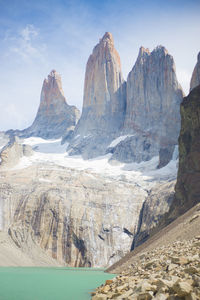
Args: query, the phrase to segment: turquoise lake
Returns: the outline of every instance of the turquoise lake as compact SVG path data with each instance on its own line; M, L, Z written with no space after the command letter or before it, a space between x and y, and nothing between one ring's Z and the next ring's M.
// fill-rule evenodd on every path
M105 282L106 279L111 279L115 275L104 273L103 270L83 268L49 268L27 267L0 267L0 300L86 300L91 299L90 292L98 286Z

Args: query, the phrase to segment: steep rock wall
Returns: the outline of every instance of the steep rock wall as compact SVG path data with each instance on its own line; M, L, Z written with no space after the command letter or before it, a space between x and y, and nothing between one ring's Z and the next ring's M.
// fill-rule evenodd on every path
M25 252L31 254L31 247L32 243L42 248L49 255L56 259L63 264L71 266L104 266L109 265L121 258L126 252L130 250L133 236L137 226L139 214L143 202L148 193L136 184L131 184L125 181L115 180L98 175L92 174L86 171L76 171L53 165L44 165L32 166L23 170L11 171L1 171L0 195L3 202L3 213L4 221L3 230L8 232L17 245Z
M101 154L105 154L106 147L116 134L122 129L124 121L126 101L125 96L125 83L122 76L120 58L114 46L114 41L112 35L107 32L94 48L93 51L88 60L86 68L84 90L83 108L81 117L76 127L74 134L74 138L71 142L70 147L68 148L70 155L77 154L82 154L85 158L89 158L97 156Z
M189 209L200 201L200 187L199 183L200 179L200 151L199 153L200 145L200 85L191 91L189 95L185 97L181 105L181 129L179 139L179 165L176 188L175 189L175 197L171 207L169 215L167 217L168 221L175 218Z
M178 137L180 129L180 104L183 98L183 92L177 80L173 58L164 47L159 46L151 52L141 46L137 60L131 72L129 73L127 81L127 97L126 114L124 126L124 134L128 134L129 138L117 145L113 151L113 159L117 159L126 162L148 160L160 153L160 162L159 167L166 165L172 157L174 148L178 141ZM165 159L167 155L169 159Z

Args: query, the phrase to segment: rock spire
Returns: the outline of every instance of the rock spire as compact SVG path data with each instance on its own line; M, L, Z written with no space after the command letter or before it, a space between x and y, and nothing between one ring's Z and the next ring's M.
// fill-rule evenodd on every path
M40 104L38 109L37 114L33 123L30 127L21 131L18 130L14 131L8 131L7 133L11 135L17 135L21 137L25 137L36 136L48 139L55 138L59 138L73 130L77 122L79 115L79 110L74 106L68 105L62 88L61 76L53 69L48 76L48 78L44 80L42 88L40 100Z
M48 78L44 80L42 89L41 94L40 105L35 119L32 125L28 130L33 135L34 135L46 138L56 138L60 137L67 132L68 128L71 128L71 126L75 126L79 115L79 112L75 106L71 106L67 104L62 87L61 76L53 69L48 76Z
M86 132L92 130L101 131L102 129L110 132L118 130L123 124L124 110L125 104L123 90L123 85L124 81L122 76L120 58L114 46L114 42L111 33L106 32L102 39L100 41L95 47L87 62L85 77L83 108L83 113L80 122L80 126L84 118L84 128Z
M92 153L91 152L90 144L93 148L93 156L101 154L101 147L108 138L112 140L111 136L122 128L124 120L125 108L125 83L122 75L121 68L120 58L114 46L114 41L111 33L106 32L99 42L94 48L93 51L88 60L86 68L84 90L83 108L81 117L75 130L75 144L72 145L73 148L72 153L81 154L84 147L84 151ZM90 135L90 140L87 140L87 146L83 145L85 141L83 137ZM96 146L97 140L99 144L98 151L94 150L94 143ZM101 142L99 139L101 136ZM78 135L79 139L76 138Z
M177 142L180 128L180 106L183 96L182 90L177 80L173 58L163 46L158 46L151 52L143 47L140 48L138 57L134 66L127 79L127 90L126 113L124 127L124 133L134 136L123 141L125 142L118 145L118 149L115 149L115 153L114 157L123 161L129 162L132 160L137 161L148 160L154 156L158 155L159 149L166 149L160 152L168 154L170 160L173 152L174 146ZM160 161L160 167L164 163Z
M163 46L159 46L151 52L147 49L141 47L139 53L136 63L131 72L129 73L127 81L127 106L125 123L125 127L129 132L132 128L133 131L137 130L154 135L164 143L170 140L172 143L177 141L177 139L180 127L180 120L179 107L182 100L183 94L176 77L174 61L172 56L168 54L167 50Z

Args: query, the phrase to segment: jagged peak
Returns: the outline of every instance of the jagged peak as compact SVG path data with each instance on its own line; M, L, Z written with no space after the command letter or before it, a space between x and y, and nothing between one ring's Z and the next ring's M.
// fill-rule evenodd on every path
M142 45L139 50L139 55L137 56L141 57L147 54L148 56L150 53L150 52L148 48L144 48Z
M56 70L54 68L50 73L49 75L53 77L57 76L55 75L58 74Z
M105 32L104 36L103 36L101 40L100 38L100 42L103 41L101 42L108 41L109 41L113 43L114 42L112 34L109 32Z
M59 79L61 79L61 75L54 69L49 73L48 78L48 79L53 78L61 80Z
M62 87L62 83L61 76L54 68L44 80L43 85L42 92L42 94L44 90L46 94L47 93L57 93L62 95L66 103L66 101ZM42 100L42 96L41 99L42 103L43 102Z
M161 45L156 46L153 50L152 53L154 52L159 53L164 53L165 55L169 54L167 49L163 46Z
M156 46L151 52L149 49L150 48L146 48L142 46L140 47L138 56L137 61L140 63L144 61L145 59L146 58L152 55L162 56L165 57L163 56L168 56L172 58L171 54L170 56L167 50L164 46L160 45Z
M108 52L113 52L119 56L116 50L115 49L114 44L114 40L112 34L110 32L106 32L103 37L99 40L99 42L93 49L92 55L98 55L99 51L101 52L102 50L102 52L106 50L107 51L108 49ZM120 63L120 58L118 57L118 59L119 65Z
M54 82L55 81L59 83L60 88L62 88L61 81L61 76L54 68L49 74L47 77L47 78L44 79L44 84L48 85Z

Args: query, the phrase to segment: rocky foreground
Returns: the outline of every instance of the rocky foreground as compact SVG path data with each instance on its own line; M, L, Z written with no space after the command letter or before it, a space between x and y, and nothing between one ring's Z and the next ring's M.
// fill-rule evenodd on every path
M200 299L200 236L197 236L190 240L177 241L169 246L161 246L161 247L145 253L141 254L137 260L118 276L112 280L107 280L105 284L96 289L92 296L92 300L116 299L145 300L153 299L162 300L168 299L169 300L191 300ZM198 214L192 218L199 218Z

